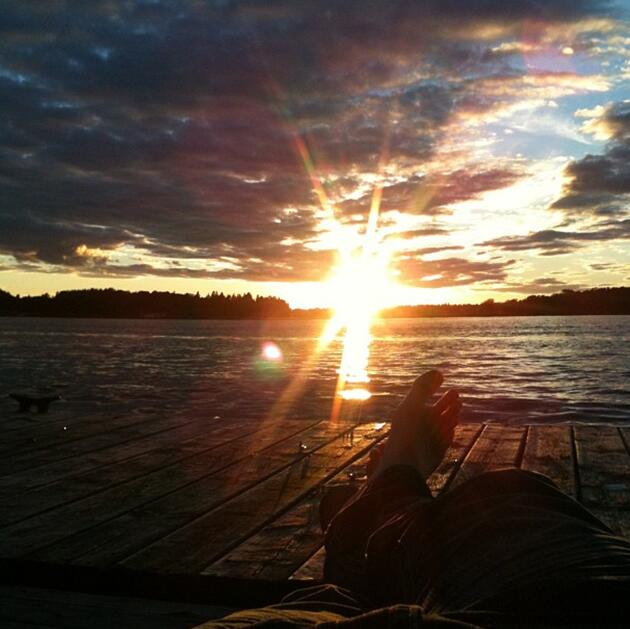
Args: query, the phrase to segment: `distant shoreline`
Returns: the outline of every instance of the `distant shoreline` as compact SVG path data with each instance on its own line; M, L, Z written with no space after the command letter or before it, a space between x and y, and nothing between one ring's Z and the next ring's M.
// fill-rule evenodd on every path
M0 290L0 316L12 317L162 320L216 320L329 319L332 313L332 309L291 309L286 301L273 297L254 297L249 293L242 295L227 295L215 292L208 295L140 291L132 292L110 289L87 289L89 290L63 291L53 296L47 295L22 297ZM480 304L452 304L401 306L382 310L378 316L383 319L408 318L424 318L557 316L630 315L630 287L611 287L576 291L568 290L551 295L532 295L519 300L514 299L501 302L488 300Z
M273 321L328 320L330 316L317 315L309 316L243 317L163 317L158 317L95 315L90 316L84 315L57 315L35 314L24 315L0 313L0 319L66 319L138 321ZM626 313L578 312L560 313L508 314L472 314L464 315L460 314L408 315L377 315L376 319L386 320L395 319L453 319L464 318L468 319L477 318L520 318L581 316L613 316L617 317L630 316L630 312Z

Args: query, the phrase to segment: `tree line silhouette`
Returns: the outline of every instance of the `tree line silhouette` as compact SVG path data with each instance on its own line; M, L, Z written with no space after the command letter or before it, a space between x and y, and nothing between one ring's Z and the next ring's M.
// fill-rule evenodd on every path
M383 311L383 317L430 317L513 316L570 315L621 314L630 314L630 287L616 287L614 288L596 288L579 291L567 290L550 295L531 295L521 300L513 299L502 302L496 302L490 299L480 304L460 304L403 306Z
M215 291L203 297L198 294L182 294L169 292L147 291L131 292L112 289L63 290L52 296L48 294L37 296L16 296L0 289L0 316L38 316L63 317L217 319L316 318L330 317L330 309L292 310L284 300L274 297L254 297L249 293L237 295L227 295ZM533 295L520 300L513 299L502 302L488 300L480 304L456 304L401 306L382 311L381 316L386 318L499 316L576 315L603 314L630 314L630 287L597 288L580 291L567 290L551 295Z
M254 297L249 293L238 295L226 295L217 291L203 297L198 294L182 294L170 292L146 291L133 292L111 289L64 290L53 296L46 294L39 296L14 296L5 291L0 291L0 315L68 317L122 318L238 319L286 317L290 315L290 308L286 302L276 297Z

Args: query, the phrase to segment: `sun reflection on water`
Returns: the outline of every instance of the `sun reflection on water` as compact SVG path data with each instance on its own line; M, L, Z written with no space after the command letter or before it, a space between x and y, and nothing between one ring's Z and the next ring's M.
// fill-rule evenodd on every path
M387 292L392 288L388 273L390 252L383 242L380 242L375 229L366 233L363 247L358 251L340 251L340 263L337 271L330 281L332 300L335 305L334 314L324 335L337 334L343 330L343 349L340 363L335 397L349 401L365 401L371 397L369 386L369 352L371 340L370 327L375 316L387 300ZM340 412L337 403L333 408L333 418ZM324 337L324 343L330 340Z

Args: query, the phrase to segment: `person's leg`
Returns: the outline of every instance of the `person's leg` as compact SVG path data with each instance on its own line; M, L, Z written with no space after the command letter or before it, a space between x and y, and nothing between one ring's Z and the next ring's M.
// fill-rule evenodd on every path
M372 548L371 557L381 557L375 549L385 547L407 527L411 518L418 518L417 507L431 503L432 497L425 481L441 461L448 446L452 441L454 428L461 405L456 392L449 391L430 407L427 402L443 381L438 371L431 371L420 376L394 414L390 434L384 446L375 450L375 456L371 462L369 481L332 520L325 534L326 551L325 579L370 596L375 597L371 574L375 572L382 573L382 579L389 583L397 583L399 589L407 591L413 586L406 584L404 575L389 561L380 565L380 559L368 566L368 549ZM390 556L386 549L384 556Z
M546 476L517 469L506 469L482 474L465 482L437 498L432 505L432 538L434 542L429 553L418 550L418 539L427 534L424 521L413 521L398 540L413 566L422 563L434 568L430 579L424 579L425 587L417 594L426 611L442 613L462 609L491 611L503 615L560 618L571 613L574 617L615 619L613 607L601 604L605 599L612 605L621 590L630 598L630 543L612 532L609 528L577 501L565 494ZM593 593L586 597L590 583Z
M428 612L448 613L470 607L488 612L506 613L522 591L537 591L536 584L552 574L563 580L563 591L571 593L573 587L585 587L584 582L594 582L594 591L602 592L601 579L613 578L625 580L630 573L629 545L579 503L559 490L549 478L536 473L515 469L494 471L472 478L436 499L432 497L418 470L410 465L399 465L383 470L333 520L326 537L328 551L325 578L360 592L375 606L397 603L421 603ZM529 600L520 613L550 609L549 586L546 580L538 598ZM582 608L591 604L579 596ZM562 605L554 605L555 612L562 613ZM503 598L510 603L501 606Z
M364 611L378 607L380 602L365 589L366 552L378 531L392 532L392 519L405 518L409 507L415 504L431 504L432 498L424 480L440 462L451 440L460 404L456 393L448 392L432 407L426 403L443 381L440 373L433 371L424 374L416 380L409 394L395 413L389 437L384 447L376 450L369 470L370 480L332 519L325 534L327 553L325 576L332 584L303 590L290 595L278 604L254 610L243 610L205 626L221 628L259 626L304 626L319 625L369 627L417 625L440 627L474 627L465 620L460 621L425 615L419 606L397 606L371 611ZM324 525L328 523L331 514L327 505L322 505L321 514Z
M368 547L375 538L380 536L380 545L385 544L385 537L395 543L395 539L407 526L415 505L432 502L433 498L423 479L412 466L402 465L386 469L356 494L350 501L332 520L325 534L326 556L324 575L326 581L337 584L367 596L371 595L368 567ZM398 574L384 574L385 579L400 579ZM386 572L385 565L379 571Z

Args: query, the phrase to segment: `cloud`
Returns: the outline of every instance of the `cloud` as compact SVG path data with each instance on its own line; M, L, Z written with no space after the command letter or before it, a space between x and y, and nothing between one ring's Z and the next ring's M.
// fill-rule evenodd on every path
M410 285L429 288L460 286L474 284L480 282L499 282L506 279L509 267L515 263L513 259L502 261L470 260L465 258L455 257L444 258L436 260L425 260L416 255L399 255L398 266L401 271L401 282Z
M312 251L321 234L319 203L310 178L314 168L344 217L367 213L370 190L365 175L375 175L386 156L389 169L383 204L384 212L401 211L416 216L448 214L448 206L513 184L522 174L518 165L473 160L464 170L451 145L460 143L460 126L486 120L512 108L575 92L607 89L608 78L571 72L528 71L512 59L512 51L500 41L513 42L532 15L553 31L585 32L579 25L594 19L611 19L606 1L560 0L543 3L519 0L478 0L462 3L401 0L379 3L320 1L258 3L251 1L142 3L102 1L46 4L25 0L7 4L0 20L0 253L16 257L17 264L94 274L232 277L261 280L319 279L327 272L332 253ZM575 185L566 196L617 194L623 187L624 142L616 134L616 117L609 111L607 120L615 145L599 160L572 165ZM485 272L498 277L501 268L442 263L445 281L483 281ZM401 228L401 238L440 235L441 226ZM599 172L606 190L593 189ZM425 264L407 259L407 270Z
M383 186L381 206L383 212L396 211L409 213L414 216L435 216L449 213L448 205L478 198L484 193L510 186L525 175L520 170L496 167L491 169L480 169L476 172L461 168L450 171L446 170L435 175L411 176L405 180ZM343 214L352 214L363 211L370 206L371 193L337 205Z
M567 167L565 173L569 180L562 197L555 202L552 207L564 210L571 216L587 213L598 215L626 215L628 210L628 194L630 194L630 100L612 104L605 108L597 107L591 110L578 110L577 115L589 118L584 128L599 137L607 138L609 143L605 152L600 155L587 155L581 159L570 163Z
M613 262L600 262L596 263L592 263L588 265L591 270L598 271L606 271L618 273L625 273L630 271L630 264L625 264Z
M609 139L604 153L599 155L588 155L567 165L564 173L567 179L562 196L551 205L551 209L560 210L567 216L563 227L532 232L523 236L507 236L483 242L479 245L512 252L538 251L542 256L553 256L571 253L593 242L624 240L630 239L629 197L630 193L630 100L608 105L578 110L575 115L588 121L583 128L595 135Z
M528 295L539 294L553 294L565 290L579 290L585 287L583 284L575 283L568 283L553 277L542 277L523 283L519 283L511 282L501 287L497 287L493 289L499 292L519 293Z
M611 221L600 223L596 228L586 231L566 231L551 229L531 233L525 236L508 236L480 243L480 246L495 248L512 252L536 250L542 255L548 256L561 255L573 252L582 246L590 242L630 239L630 218L619 221Z

